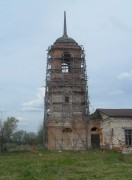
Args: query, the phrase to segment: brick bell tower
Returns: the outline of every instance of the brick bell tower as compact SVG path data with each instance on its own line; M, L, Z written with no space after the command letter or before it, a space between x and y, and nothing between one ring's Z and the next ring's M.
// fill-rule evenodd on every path
M82 46L78 45L78 43L67 35L66 17L66 13L64 11L64 27L63 36L59 38L55 41L53 45L48 48L47 59L46 75L45 98L44 103L45 101L44 120L44 146L50 149L54 149L61 150L65 149L76 150L87 149L88 145L88 128L89 106L88 95L87 78L85 57L84 50Z

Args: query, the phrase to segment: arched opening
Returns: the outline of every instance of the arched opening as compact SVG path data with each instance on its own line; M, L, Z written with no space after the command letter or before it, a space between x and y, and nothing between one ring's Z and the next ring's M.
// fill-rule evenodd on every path
M66 128L63 128L62 132L63 142L63 147L66 149L71 149L73 141L72 143L72 129L68 127L64 127Z
M64 132L72 132L72 129L70 128L65 128L61 131Z
M98 128L94 127L90 130L93 131L97 131L97 129Z
M69 73L70 71L71 55L67 52L64 52L62 55L62 73Z
M100 148L100 136L98 132L98 128L94 127L92 128L91 129L91 147L94 148Z

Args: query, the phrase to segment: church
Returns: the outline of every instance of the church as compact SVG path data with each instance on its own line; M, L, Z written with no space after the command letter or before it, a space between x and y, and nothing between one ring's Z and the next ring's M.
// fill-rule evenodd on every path
M85 55L83 46L81 46L72 38L68 36L67 31L66 17L66 13L64 11L64 22L63 35L56 40L49 48L48 46L47 54L46 77L45 91L44 108L44 146L49 149L56 150L86 150L90 148L101 148L118 150L126 152L132 152L132 109L97 109L91 116L89 110L89 104L87 72Z

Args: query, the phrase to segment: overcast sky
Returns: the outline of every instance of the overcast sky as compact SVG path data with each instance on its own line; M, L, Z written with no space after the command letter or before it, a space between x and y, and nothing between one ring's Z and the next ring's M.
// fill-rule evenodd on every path
M0 0L0 112L2 113L2 117L13 116L19 118L19 129L25 129L29 131L36 131L43 120L43 102L45 78L47 48L54 43L57 38L62 36L63 32L63 16L64 10L66 10L67 16L67 24L68 36L76 40L79 44L84 46L86 55L90 105L91 111L93 111L97 108L132 108L132 26L132 0L20 0Z

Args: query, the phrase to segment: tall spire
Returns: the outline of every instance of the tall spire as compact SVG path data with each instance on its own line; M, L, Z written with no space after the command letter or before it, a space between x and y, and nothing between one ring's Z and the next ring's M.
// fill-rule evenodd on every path
M66 11L64 11L64 27L63 36L68 37L67 32L66 17Z

